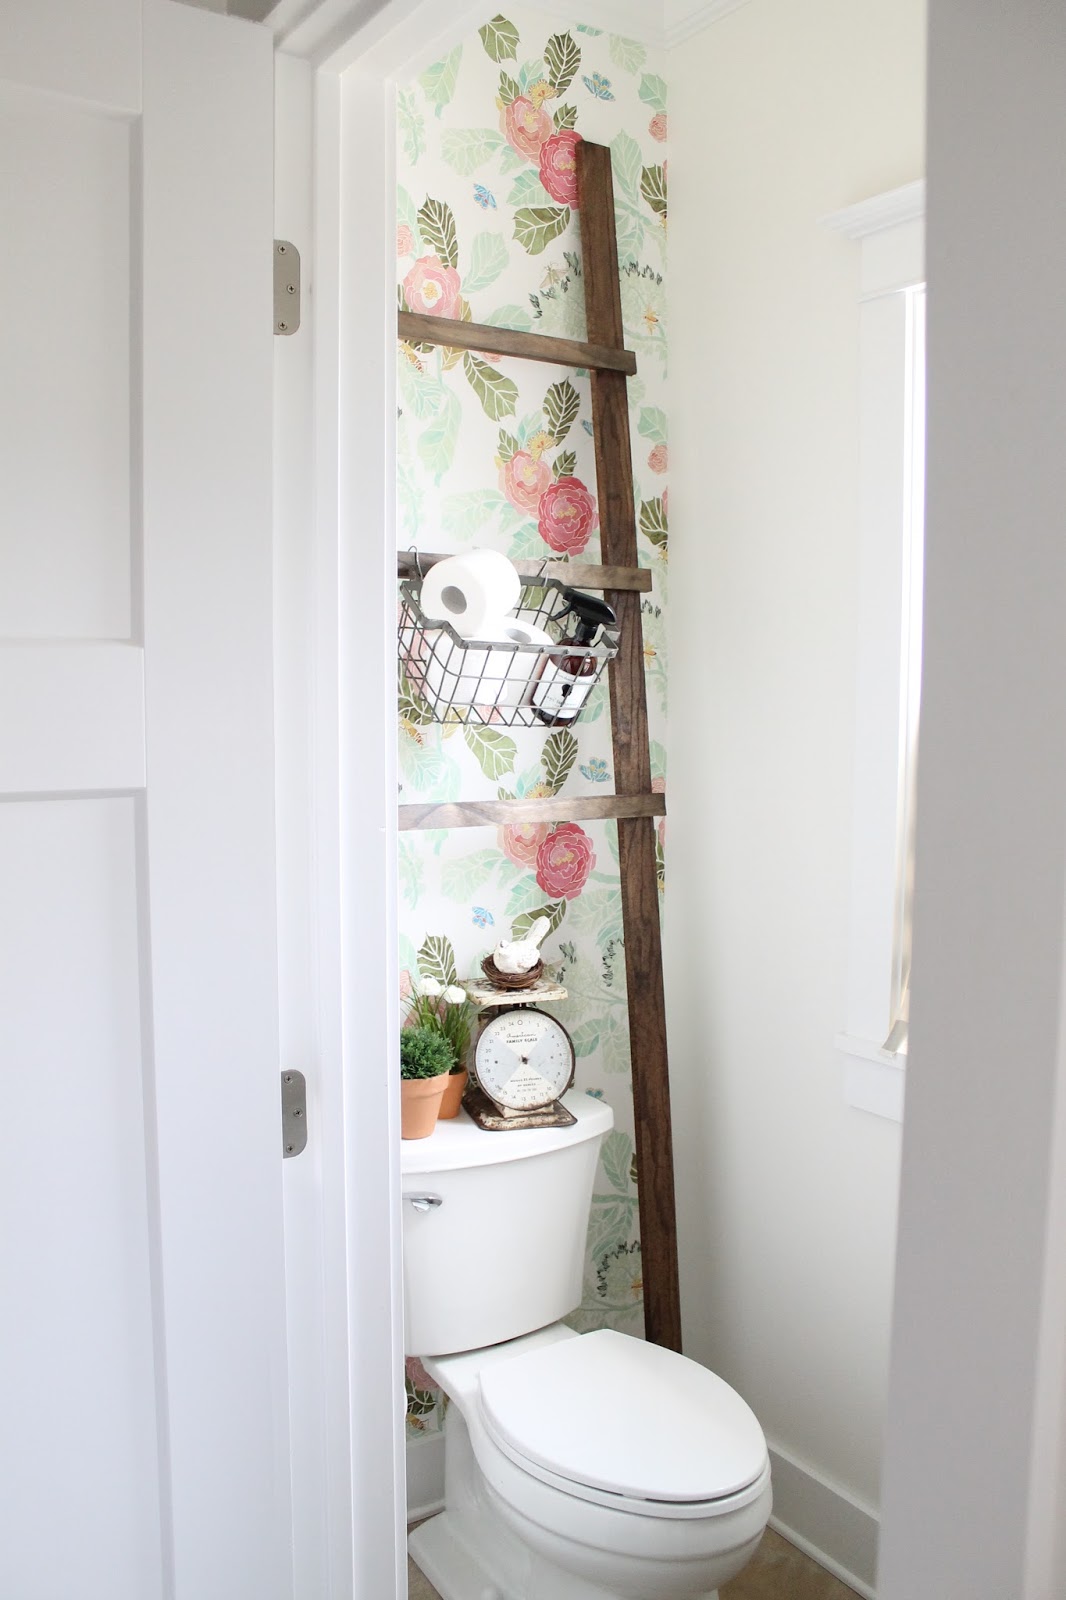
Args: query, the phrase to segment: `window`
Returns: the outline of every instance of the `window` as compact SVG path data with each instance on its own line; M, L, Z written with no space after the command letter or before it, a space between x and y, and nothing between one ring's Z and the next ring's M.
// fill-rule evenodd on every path
M847 1103L898 1120L902 1117L910 968L910 933L915 789L920 685L925 441L924 183L914 183L825 218L825 224L861 243L860 346L860 526L853 839L847 1011L844 1032L836 1039L845 1059L844 1084Z

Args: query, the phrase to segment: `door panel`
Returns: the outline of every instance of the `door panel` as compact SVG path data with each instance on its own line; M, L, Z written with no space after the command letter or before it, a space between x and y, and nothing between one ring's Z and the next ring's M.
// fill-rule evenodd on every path
M20 1600L291 1600L292 1576L281 1183L272 655L272 38L266 30L164 0L0 0L0 137L5 267L17 278L1 335L6 397L0 432L0 1064L8 1132L0 1172L0 1365L11 1389L0 1452L0 1592Z
M0 86L0 201L4 222L0 267L0 302L11 310L4 343L4 383L0 392L0 475L9 527L33 530L33 537L6 539L0 549L0 637L126 638L130 632L130 123L43 92Z
M134 799L12 803L0 807L0 874L6 906L20 912L0 918L0 969L4 976L4 1102L2 1346L7 1377L3 1455L16 1469L4 1486L4 1592L15 1597L139 1595L148 1600L162 1593L141 1035Z

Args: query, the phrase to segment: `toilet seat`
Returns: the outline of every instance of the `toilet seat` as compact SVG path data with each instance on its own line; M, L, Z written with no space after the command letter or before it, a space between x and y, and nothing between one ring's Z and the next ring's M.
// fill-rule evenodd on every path
M478 1377L478 1414L488 1437L516 1467L565 1494L645 1517L688 1519L726 1514L752 1502L764 1492L770 1471L762 1428L744 1401L722 1379L680 1354L606 1329L522 1352L487 1366Z

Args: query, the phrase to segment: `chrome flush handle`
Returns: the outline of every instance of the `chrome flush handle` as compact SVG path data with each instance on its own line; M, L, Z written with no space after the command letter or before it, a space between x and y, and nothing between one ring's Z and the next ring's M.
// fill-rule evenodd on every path
M439 1208L443 1203L443 1197L433 1194L418 1194L406 1196L413 1209L421 1213L425 1213L433 1209Z

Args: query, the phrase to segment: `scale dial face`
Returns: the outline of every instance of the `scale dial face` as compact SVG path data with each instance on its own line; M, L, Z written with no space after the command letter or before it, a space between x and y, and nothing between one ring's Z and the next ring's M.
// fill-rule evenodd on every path
M495 1016L483 1026L475 1048L475 1070L482 1089L501 1109L517 1111L544 1107L557 1100L569 1085L574 1071L574 1049L568 1032L554 1017L534 1007L518 1007Z

